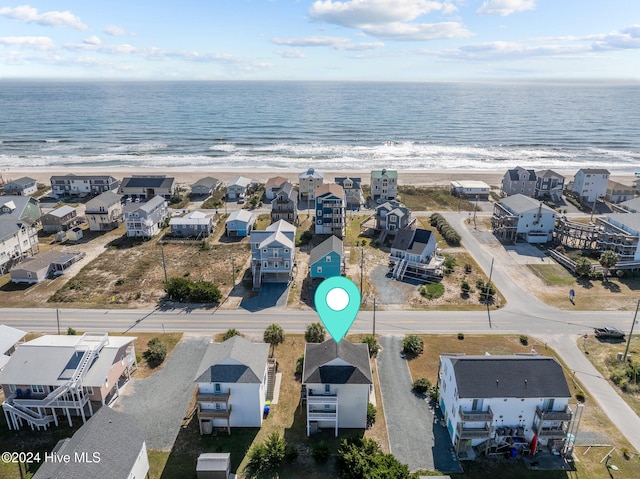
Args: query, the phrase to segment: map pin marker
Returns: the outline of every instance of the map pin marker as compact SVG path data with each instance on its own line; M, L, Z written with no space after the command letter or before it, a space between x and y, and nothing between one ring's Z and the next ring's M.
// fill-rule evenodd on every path
M349 279L339 276L334 276L326 279L320 284L316 290L314 297L314 301L317 312L322 322L337 344L344 337L353 323L360 308L361 298L360 292L355 284Z

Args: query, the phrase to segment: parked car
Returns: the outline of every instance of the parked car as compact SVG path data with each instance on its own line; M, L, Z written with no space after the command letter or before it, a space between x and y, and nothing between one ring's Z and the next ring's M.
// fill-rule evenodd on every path
M595 336L598 338L619 339L624 338L625 334L624 332L616 328L612 327L604 327L600 328L594 328Z

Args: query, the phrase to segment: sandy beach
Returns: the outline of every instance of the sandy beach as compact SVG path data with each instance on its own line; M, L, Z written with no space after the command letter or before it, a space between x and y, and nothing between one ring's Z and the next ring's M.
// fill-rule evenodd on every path
M282 176L297 184L300 170L271 169L222 169L200 168L147 168L143 169L127 168L112 169L98 168L67 168L63 170L54 168L11 169L0 170L1 179L5 182L27 176L35 179L41 183L49 184L51 176L68 174L83 175L111 175L120 180L125 177L136 175L163 175L174 177L179 184L191 185L204 176L212 176L226 183L238 176L243 176L263 182L274 176ZM494 187L499 186L506 170L399 170L399 185L421 185L425 186L442 185L448 185L450 181L467 179L483 181ZM323 173L325 182L333 182L336 176L361 177L363 184L370 184L370 170L319 170ZM630 186L636 178L631 173L623 174L612 173L610 179ZM576 170L554 170L565 177L567 184L573 177Z

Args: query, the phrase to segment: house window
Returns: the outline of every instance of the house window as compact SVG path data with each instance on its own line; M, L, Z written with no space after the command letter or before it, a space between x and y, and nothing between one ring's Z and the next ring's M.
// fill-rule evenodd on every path
M276 269L278 268L278 263L276 262L275 261L273 266L275 270Z
M324 409L327 411L331 410L331 405L329 404L324 404Z
M266 268L268 267L268 262L266 261L263 262L263 267Z
M9 384L9 389L10 393L15 393L16 389L16 385L14 384Z
M284 262L284 267L288 269L289 267L289 262L287 261Z
M32 392L42 394L44 393L44 386L40 385L33 385L31 386Z
M481 411L483 407L483 399L473 399L472 406L472 411Z
M329 384L325 384L325 394L330 394L331 390L331 388Z
M263 253L267 253L268 251L267 247L266 249L265 247L263 250Z
M328 255L325 259L325 260L327 263L331 262L331 257L329 256Z
M318 225L322 225L322 220L320 219L318 219L317 222Z
M285 253L289 253L289 249L286 249L285 247L284 252Z
M89 395L93 395L94 393L93 387L92 386L88 386L87 388L86 386L86 393Z
M217 411L221 411L222 410L222 406L221 403L216 402L215 404L215 408Z
M220 393L221 391L221 384L219 383L215 383L214 388L214 392L216 393Z
M320 266L318 266L316 271L318 272L316 273L322 273L322 267Z

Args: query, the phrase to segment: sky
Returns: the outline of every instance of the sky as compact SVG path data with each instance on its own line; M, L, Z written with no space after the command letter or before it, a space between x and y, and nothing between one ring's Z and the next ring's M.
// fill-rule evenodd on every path
M159 0L48 0L10 3L0 0L0 79L230 80L428 81L565 80L640 81L640 0L373 0L184 0L171 2Z

